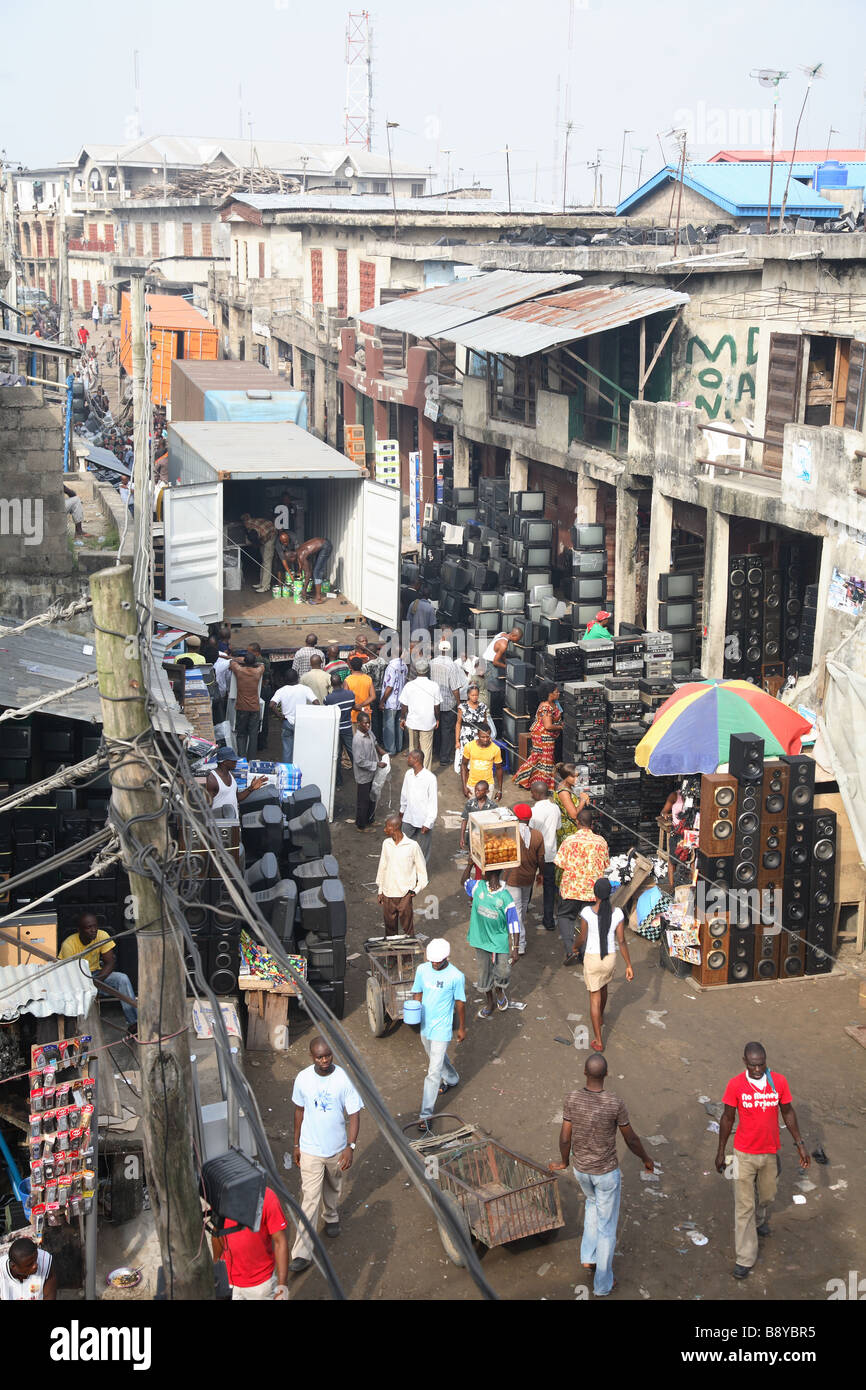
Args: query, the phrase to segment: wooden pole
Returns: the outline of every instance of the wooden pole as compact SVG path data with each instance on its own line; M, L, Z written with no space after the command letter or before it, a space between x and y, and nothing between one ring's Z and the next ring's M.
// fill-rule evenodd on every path
M180 1300L213 1299L212 1264L207 1242L202 1239L202 1211L193 1162L191 1122L193 1096L182 956L171 930L168 907L160 900L159 884L134 870L133 849L123 846L134 906L139 956L139 1049L144 1117L144 1138L151 1198L158 1231L168 1298ZM130 750L113 748L111 740L141 740L145 752L152 737L138 638L131 567L122 566L97 572L91 580L97 666L105 738L109 745L113 810L122 826L139 817L131 833L141 846L152 846L153 860L164 866L168 855L167 808L155 775L141 756Z
M134 417L133 440L134 455L133 472L134 532L134 590L138 605L149 606L152 596L150 591L152 531L152 500L150 444L150 375L148 371L145 293L145 278L142 272L131 274L130 293L130 339L133 380L133 405Z

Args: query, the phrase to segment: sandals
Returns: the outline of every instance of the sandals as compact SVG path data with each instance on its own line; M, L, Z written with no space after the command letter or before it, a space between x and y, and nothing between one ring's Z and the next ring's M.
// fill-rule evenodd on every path
M507 1011L508 1007L508 1003L507 996L503 993L501 996L496 998L496 1009L499 1011Z
M477 1017L481 1019L486 1019L492 1016L494 1009L490 1006L484 1005L477 1013Z

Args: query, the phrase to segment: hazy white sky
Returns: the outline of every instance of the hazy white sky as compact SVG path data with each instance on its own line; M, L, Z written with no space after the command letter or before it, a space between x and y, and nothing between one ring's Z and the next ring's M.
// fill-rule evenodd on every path
M698 159L721 147L769 143L771 96L748 74L759 66L789 70L780 98L782 144L789 145L807 80L801 68L823 61L825 78L814 82L798 144L824 149L832 124L834 147L858 147L866 111L866 7L861 0L678 0L432 0L381 0L371 5L374 28L375 147L384 150L384 117L401 123L394 135L394 156L445 173L451 149L452 182L478 180L505 194L505 145L510 144L513 197L561 200L567 93L574 128L569 141L568 199L591 200L594 174L587 167L600 147L605 202L615 199L625 129L624 195L636 184L642 146L644 178L663 163L658 138L677 124L689 130L689 153ZM0 142L8 158L35 166L74 156L85 142L122 142L131 135L134 116L133 52L140 53L143 134L238 136L240 83L245 137L251 119L253 137L343 142L345 24L349 5L329 0L140 0L33 1L5 9L0 67L5 113Z

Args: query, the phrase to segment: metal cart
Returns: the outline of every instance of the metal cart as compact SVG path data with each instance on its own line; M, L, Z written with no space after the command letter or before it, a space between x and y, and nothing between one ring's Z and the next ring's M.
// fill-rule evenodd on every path
M423 945L415 937L400 935L380 938L371 938L364 943L370 966L366 991L366 1000L368 1020L371 1031L376 1037L385 1036L391 1021L402 1021L404 1001L410 996L417 966L425 959Z
M490 1248L530 1236L548 1237L564 1225L556 1173L504 1146L475 1126L465 1124L459 1116L443 1112L428 1121L428 1133L411 1141L411 1146L424 1162L429 1176L436 1180L467 1236ZM456 1265L464 1265L463 1255L450 1233L440 1224L440 1238L447 1257ZM406 1126L404 1132L417 1128L417 1124ZM449 1122L450 1128L443 1128L443 1122Z

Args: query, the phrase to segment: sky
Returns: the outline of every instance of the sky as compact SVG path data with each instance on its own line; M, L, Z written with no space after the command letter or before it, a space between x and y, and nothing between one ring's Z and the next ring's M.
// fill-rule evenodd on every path
M790 74L779 85L779 144L790 146L808 80L802 69L823 62L823 75L812 84L798 142L801 148L859 147L866 118L866 7L861 0L728 0L535 0L531 5L514 0L375 0L370 9L373 27L374 149L385 152L385 119L399 123L392 133L394 158L434 171L433 191L444 187L449 167L452 187L477 181L506 196L506 146L510 147L512 198L562 204L591 203L594 195L609 203L623 196L677 155L672 128L686 129L688 159L699 160L721 147L769 146L773 94L749 74L761 67ZM83 7L64 0L32 0L27 6L5 7L0 76L4 97L0 147L10 162L36 166L74 158L85 143L122 143L135 135L134 52L139 54L143 135L238 136L242 122L244 137L343 143L346 82L345 35L348 5L329 0L172 0L91 0ZM572 121L565 171L566 121Z

